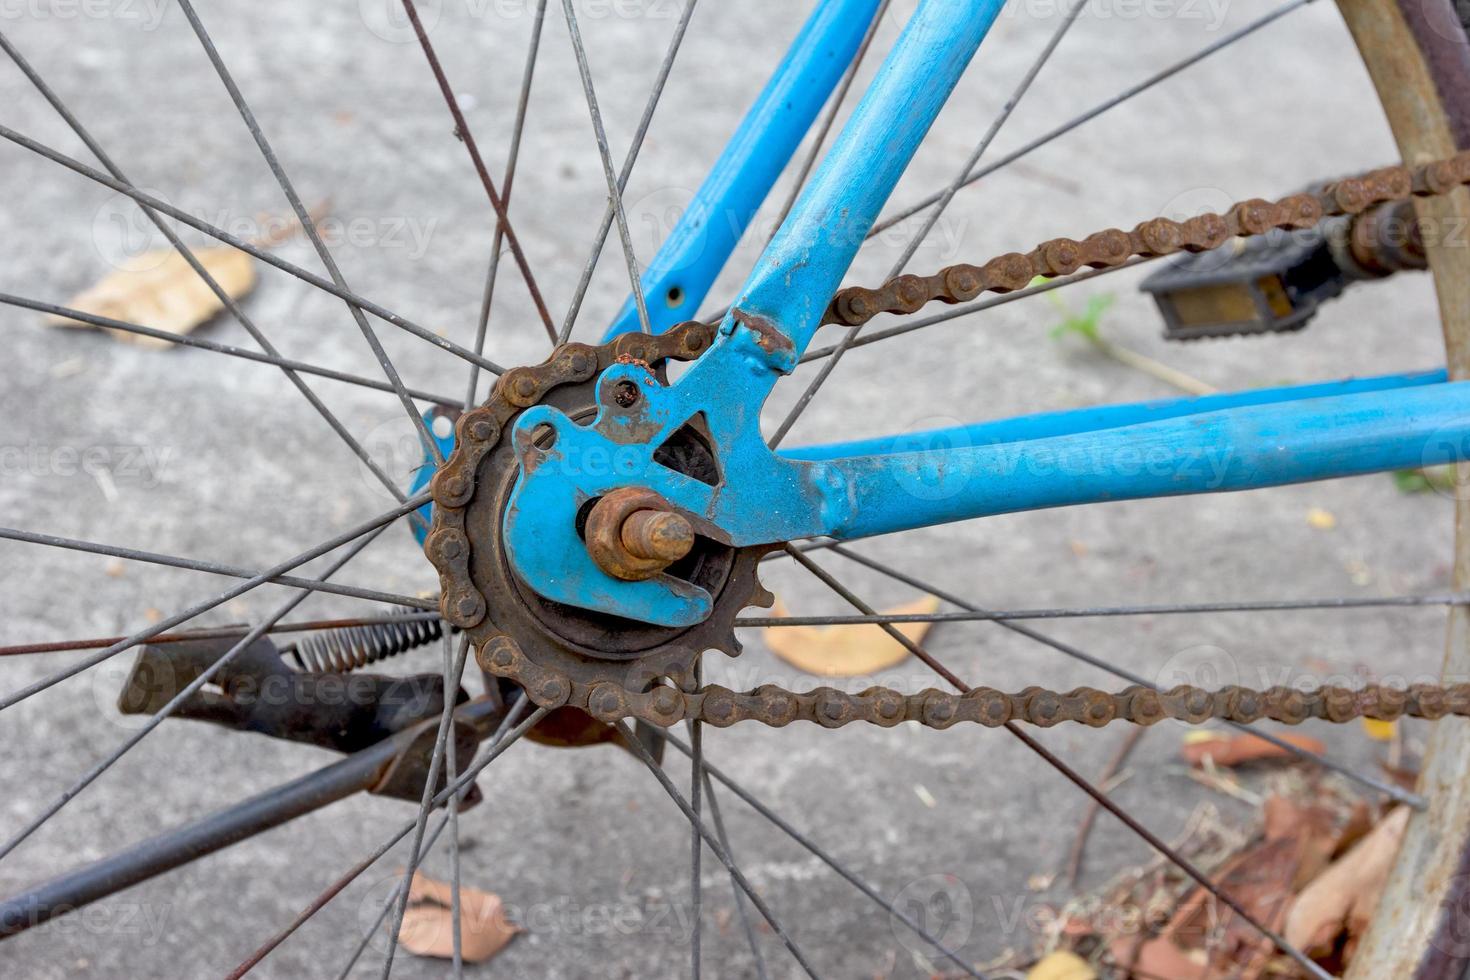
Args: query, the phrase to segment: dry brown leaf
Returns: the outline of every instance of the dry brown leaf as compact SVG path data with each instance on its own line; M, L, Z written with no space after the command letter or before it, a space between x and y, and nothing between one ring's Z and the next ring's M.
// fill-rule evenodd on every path
M415 955L448 959L453 957L452 887L416 871L410 886L409 903L398 937L398 944ZM501 899L494 894L466 886L460 886L462 955L465 962L480 963L492 957L523 929L507 920Z
M1085 960L1071 952L1059 950L1047 955L1030 968L1026 975L1026 980L1096 980L1098 974Z
M1194 766L1202 766L1207 756L1218 766L1232 767L1255 761L1293 758L1292 753L1258 736L1244 733L1232 736L1216 733L1193 733L1186 740L1182 750L1185 760ZM1305 751L1319 754L1325 751L1325 746L1320 740L1304 735L1288 733L1277 737Z
M1408 807L1398 807L1382 820L1372 831L1312 882L1296 897L1285 924L1284 934L1287 941L1313 956L1329 955L1336 947L1344 931L1349 939L1343 955L1350 956L1357 939L1367 927L1378 902L1403 838L1409 816Z
M879 626L871 624L849 624L823 627L807 626L767 627L764 631L765 642L777 656L806 672L821 676L865 676L893 666L908 656L908 651ZM938 597L927 595L908 603L883 611L884 615L932 614L939 608ZM914 643L920 643L932 624L924 622L894 624L895 628ZM771 614L781 617L789 615L778 599Z
M1168 937L1157 937L1144 941L1139 947L1131 965L1137 976L1179 978L1198 978L1206 975L1207 959L1202 950L1183 951Z
M188 334L224 308L219 299L178 253L168 249L146 252L62 304L85 313L147 326L177 334ZM230 298L240 299L255 286L256 274L251 256L228 246L194 249L194 255ZM157 348L174 346L168 341L124 331L110 330L117 339ZM91 325L52 314L45 322L57 326L86 327Z

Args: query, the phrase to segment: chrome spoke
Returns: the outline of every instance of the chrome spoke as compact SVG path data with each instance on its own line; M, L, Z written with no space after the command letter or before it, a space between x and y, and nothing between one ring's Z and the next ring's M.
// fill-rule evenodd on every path
M277 608L176 694L142 725L111 752L76 779L50 804L0 846L0 860L2 860L88 786L109 769L203 687L230 662L278 621L293 610L313 593L302 589ZM318 577L324 581L349 562L386 530L389 525L383 525L358 539Z
M287 377L348 447L399 502L406 498L397 485L292 367L286 365L279 352L233 297L228 294L156 211L143 206L144 213L196 275L230 314L250 335L275 364L282 368ZM114 179L132 184L69 108L0 32L0 46ZM123 329L175 342L182 341L177 335L129 325L117 325L113 329ZM94 322L83 315L71 317L86 322ZM338 376L345 380L358 380L348 376Z
M1022 158L1111 109L1127 101L1223 49L1273 23L1287 14L1308 4L1314 0L1291 0L1285 4L1204 47L1198 51L1093 107L991 164L969 173L961 186L968 186ZM868 234L870 238L937 203L944 198L945 192L941 190L875 224Z
M82 322L101 328L121 331L165 341L172 344L192 347L282 368L287 373L311 374L379 391L392 392L392 387L387 383L280 356L227 345L93 314L63 306L0 292L0 304L23 308ZM408 393L416 398L445 406L457 406L459 401L444 396L409 388ZM371 459L363 458L368 465L377 466ZM399 489L396 484L390 484L395 490Z
M63 549L246 579L265 576L264 580L274 584L423 609L427 611L438 611L438 602L422 598L283 574L275 574L238 566L108 545L53 535L0 527L0 538Z
M0 137L22 147L219 241L239 250L343 300L354 306L497 375L505 372L501 366L325 278L283 259L269 251L233 235L132 186L1 124Z
M455 693L459 688L467 661L470 644L469 634L463 634L451 664L446 664L446 691L427 778L424 787L415 824L413 841L405 875L411 881L417 868L440 772L444 765L446 756L446 746L452 739ZM406 888L400 896L394 917L392 935L398 936L407 910L409 892ZM397 943L390 945L381 975L384 980L390 977ZM452 808L456 802L452 796L448 804ZM453 786L453 776L445 780Z
M694 825L691 829L691 860L690 883L692 913L691 948L691 975L694 980L699 980L701 972L702 906L701 860L703 847L700 829L703 825L703 792L705 784L701 778L703 759L703 725L697 718L689 723L690 743L692 747L690 797ZM697 660L693 672L693 687L696 691L702 682L702 663ZM729 854L729 847L722 841L722 845Z
M752 954L757 977L761 980L767 980L768 975L755 930L747 908L745 896L732 874L730 878L735 906L744 933ZM708 803L715 834L733 862L735 858L706 764L701 756L696 764L697 775Z
M801 192L836 119L892 0L883 0L875 11L871 22L854 55L853 60L845 72L816 131L812 137L812 143L796 174L789 194L772 227L772 236L785 221Z
M305 563L401 517L431 499L427 492L411 499L406 503L354 527L284 561L217 595L147 627L69 667L36 681L14 693L0 698L1 711L149 639L245 593ZM13 536L8 532L3 536Z
M950 185L944 191L931 209L920 229L913 235L887 275L890 279L900 275L917 250L926 239L971 171L975 168L1055 50L1087 4L1088 0L1074 0L1073 4L1021 80ZM858 331L854 330L847 335L854 338ZM842 354L839 350L834 355L834 360Z
M461 980L463 973L463 954L459 810L464 796L455 794L445 806L450 829L451 901L450 911L452 922L452 963L454 980ZM460 676L456 675L454 650L450 635L446 630L443 639L443 674L445 682L446 704L453 702L459 688ZM446 783L452 783L458 775L457 742L452 737L446 740L445 761ZM424 854L434 845L431 838L423 844ZM458 666L461 676L464 665L462 661Z
M211 37L198 17L191 0L178 0L180 8L190 25L293 211L300 225L335 284L345 290L347 285L335 260L316 227L316 223L301 200L233 77L224 64ZM399 374L361 308L348 301L347 307L411 421L418 430L427 450L435 462L442 465L444 459L437 441L429 431L426 422L405 389Z
M538 0L524 67L505 169L501 184L503 206L507 213L510 207L512 190L527 113L532 83L537 62L548 0ZM493 238L476 329L474 353L483 353L493 301L505 232L497 214ZM478 401L479 366L471 363L464 410L469 411Z
M363 935L344 968L338 975L338 980L346 980L377 931L385 922L388 916L394 909L401 892L411 886L408 877L402 877L382 904L373 922ZM433 829L429 831L424 843L424 854L430 853L449 823L449 813L440 816Z
M996 116L959 174L940 198L935 208L919 231L912 237L890 272L888 278L898 276L926 237L970 172L1012 115L1014 110L1088 1L1074 0L1073 5L1040 53L1033 61L1013 93ZM768 443L773 448L779 445L835 369L845 353L857 339L862 329L859 324L844 333L826 361L777 428Z
M397 844L415 830L417 819L405 823L387 840L340 878L333 882L281 930L268 939L229 974L227 980L238 980L249 972L270 953ZM444 802L465 789L480 773L548 713L548 709L538 708L513 728L508 727L528 703L522 698L506 717L485 751L464 774L434 797L434 806ZM406 885L401 893L407 895Z
M958 612L830 616L738 617L734 625L750 628L809 626L1035 620L1163 615L1331 609L1400 608L1438 607L1470 604L1470 593L1457 592L1409 596L1335 597L1294 600L1265 600L1200 603L1152 604L1121 606L988 610L980 609ZM837 553L847 554L845 548Z
M614 170L600 108L597 101L594 84L572 0L563 0L563 7L584 93L587 103L607 187L610 205L614 212L634 300L642 330L647 334L652 331L622 199L622 187Z
M1333 980L1316 962L1259 919L1234 898L1224 891L1185 857L1146 828L1109 797L1024 731L1020 725L1009 721L1002 727L1117 818L1142 839L1237 915L1311 976L1325 980ZM962 693L971 687L919 645L893 626L883 625L885 632ZM851 605L868 615L874 614L872 608L834 577L801 552L791 551L792 557Z
M972 966L925 929L923 925L882 897L879 892L752 794L739 783L706 760L701 766L706 780L713 778L728 788L755 811L916 934L970 976L984 979ZM692 748L665 730L661 730L657 733L668 743L687 756L691 755Z
M497 241L502 233L519 268L533 302L550 338L555 339L555 329L548 309L508 216L507 204L498 193L450 84L418 14L414 0L402 0L402 4L455 124L455 134L465 145L477 174L496 215Z
M689 803L678 790L651 754L637 739L636 735L625 721L616 721L615 725L628 747L641 759L729 873L781 940L808 976L817 977L807 958L782 927L767 904L754 889L720 843L697 817Z
M619 194L626 187L676 57L680 48L697 0L687 0L667 49L617 179ZM617 212L613 200L609 198L587 262L576 288L558 338L558 343L565 343L569 339L584 298Z
M1240 722L1227 720L1227 724L1265 740L1293 755L1328 769L1399 802L1421 810L1427 805L1423 798L1377 778L1354 770L1330 759L1302 748L1271 733ZM1001 620L997 622L1002 627L1132 683L1157 689L1155 685L1135 673L1019 623ZM833 544L831 551L891 578L927 592L962 609L980 611L979 607L955 595L838 544Z
M1070 285L1151 262L1155 258L1135 258L1115 266L1080 272L1071 276L1054 279L1009 293L968 304L960 305L943 312L920 318L910 318L890 327L856 336L857 327L849 328L849 333L853 338L847 345L848 349L859 347L928 327ZM807 351L799 363L835 356L841 344Z

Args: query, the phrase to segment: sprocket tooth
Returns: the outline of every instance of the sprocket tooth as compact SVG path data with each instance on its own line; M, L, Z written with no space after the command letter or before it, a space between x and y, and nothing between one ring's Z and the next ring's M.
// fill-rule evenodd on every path
M743 645L734 634L733 630L727 638L714 642L712 648L732 658L738 657L743 651Z

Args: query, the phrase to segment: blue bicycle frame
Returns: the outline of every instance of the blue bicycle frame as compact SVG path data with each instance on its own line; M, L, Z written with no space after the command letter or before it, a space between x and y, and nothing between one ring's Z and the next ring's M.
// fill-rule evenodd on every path
M818 536L861 537L1028 509L1170 495L1239 490L1464 460L1470 456L1470 385L1433 372L1061 412L877 440L772 452L758 426L762 405L778 378L792 371L818 329L822 313L884 203L998 14L1003 0L922 0L866 93L753 270L718 330L715 345L671 385L658 384L644 364L616 364L599 378L599 412L590 424L577 424L547 404L523 411L511 433L523 464L502 528L510 561L523 579L547 598L670 627L687 626L709 616L713 599L698 587L666 575L638 583L614 579L597 567L575 535L577 511L585 502L625 485L652 489L696 521L701 534L736 547ZM822 101L810 97L793 112L771 112L766 97L801 77L814 78L823 99L840 72L820 60L840 51L849 59L874 5L870 0L824 0L650 269L644 288L652 296L669 287L673 272L685 297L703 297L735 244L726 215L749 220ZM653 459L656 448L696 418L712 442L722 477L715 487L668 469ZM609 393L629 380L645 394L632 409L617 405ZM608 336L629 329L626 310Z

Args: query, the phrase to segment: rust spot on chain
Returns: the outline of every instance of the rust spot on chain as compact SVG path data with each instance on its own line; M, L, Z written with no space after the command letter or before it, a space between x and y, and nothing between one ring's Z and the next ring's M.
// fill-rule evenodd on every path
M1470 150L1416 168L1388 167L1328 184L1320 192L1295 194L1274 202L1261 199L1242 200L1223 214L1208 213L1180 222L1161 217L1142 222L1131 231L1109 228L1079 241L1063 237L1044 242L1028 253L1007 253L978 266L967 264L952 265L928 276L901 275L876 288L856 286L839 290L825 312L821 323L859 326L881 313L910 314L931 302L951 304L971 301L984 292L1006 293L1024 288L1036 277L1070 276L1084 266L1095 269L1115 267L1136 257L1157 257L1181 252L1209 251L1236 237L1264 234L1275 229L1311 228L1326 217L1357 214L1384 202L1443 194L1470 182ZM735 317L759 333L772 326L737 309Z

